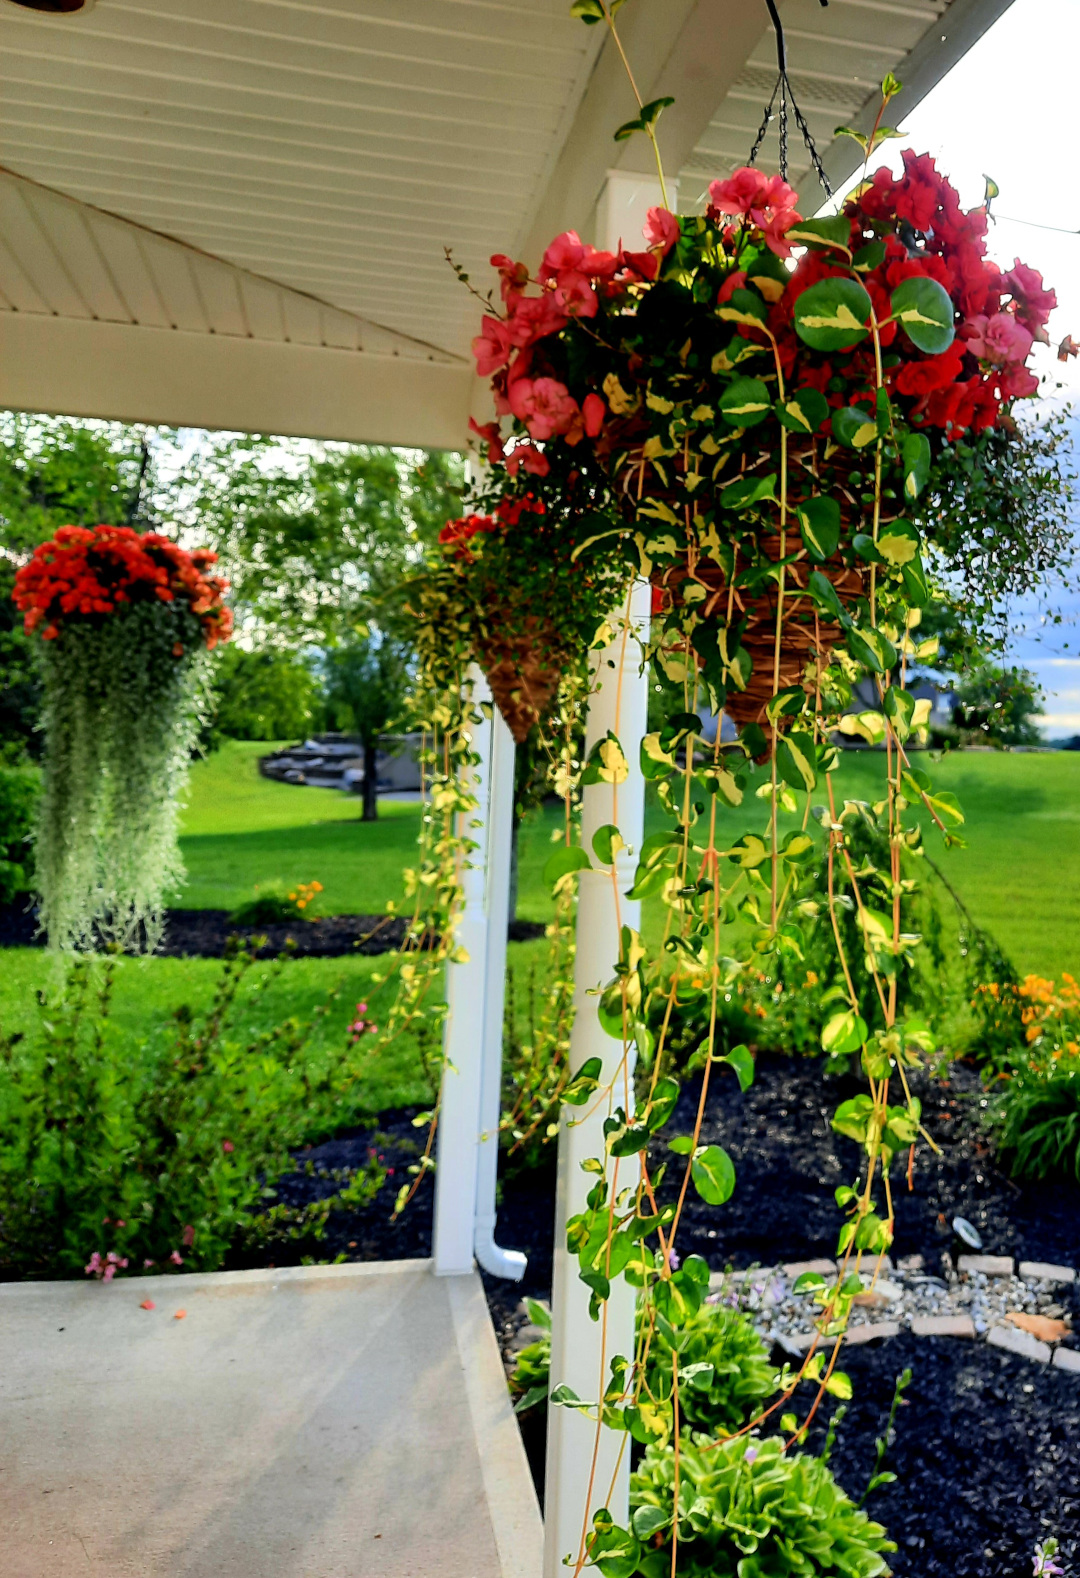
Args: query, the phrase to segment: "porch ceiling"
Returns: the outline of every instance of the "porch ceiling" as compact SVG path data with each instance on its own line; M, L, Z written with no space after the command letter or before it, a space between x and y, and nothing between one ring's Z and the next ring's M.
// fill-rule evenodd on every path
M198 423L281 428L324 432L329 402L341 406L330 435L445 444L463 428L470 395L467 347L477 309L443 260L444 245L481 281L492 250L516 250L534 262L544 241L563 227L587 230L608 169L646 169L644 139L616 146L609 133L633 108L625 80L602 27L586 28L569 16L569 0L98 0L86 15L46 15L0 0L0 162L10 173L0 181L0 403ZM667 165L680 176L680 207L694 207L711 178L743 162L775 78L775 53L762 0L635 0L619 17L644 96L675 95L660 131ZM834 126L871 117L881 75L892 68L907 84L901 111L917 102L1011 0L782 0L793 85L835 179L849 173L852 144L832 143ZM108 394L78 386L79 367L56 365L102 345ZM265 348L282 398L259 401L266 375L252 349ZM370 383L372 398L349 409L349 378ZM804 150L792 146L792 177L806 189ZM147 402L154 367L167 386ZM441 406L437 421L423 419L430 398Z

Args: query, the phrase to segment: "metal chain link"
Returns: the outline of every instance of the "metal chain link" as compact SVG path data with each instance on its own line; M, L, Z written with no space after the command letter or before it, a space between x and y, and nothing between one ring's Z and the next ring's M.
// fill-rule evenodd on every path
M754 165L773 117L778 97L779 173L785 181L788 173L788 116L789 106L808 152L816 175L827 197L833 197L833 191L807 123L798 105L787 73L786 46L782 23L774 0L765 0L776 36L778 71L777 80L748 158L748 165ZM829 0L819 0L824 7Z

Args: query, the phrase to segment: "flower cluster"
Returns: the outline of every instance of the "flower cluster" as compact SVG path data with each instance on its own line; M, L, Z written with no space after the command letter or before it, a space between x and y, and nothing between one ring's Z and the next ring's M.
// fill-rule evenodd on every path
M314 900L315 895L323 891L323 885L317 881L299 884L297 888L288 893L289 901L295 903L297 910L302 911Z
M1018 983L989 983L977 989L974 1005L981 1013L989 1039L1001 1042L1006 1055L1019 1052L1022 1039L1028 1061L1046 1071L1063 1060L1080 1064L1080 983L1066 971L1059 986L1055 981L1030 974Z
M189 553L163 535L151 531L141 535L128 527L101 525L94 528L66 526L59 529L54 538L38 546L29 562L17 572L13 599L23 613L26 632L40 628L44 640L56 639L65 620L104 617L134 603L156 602L186 606L201 624L203 641L209 650L230 638L233 617L222 601L229 584L223 578L208 573L218 556L205 548ZM183 645L178 642L173 655L183 656Z
M378 1025L366 1018L368 1011L368 1006L366 1002L361 1002L356 1005L355 1018L348 1026L348 1034L351 1041L355 1043L367 1034L373 1034L377 1032Z
M115 1276L118 1270L126 1269L129 1263L128 1258L122 1257L113 1251L109 1251L103 1256L99 1251L94 1251L84 1269L86 1275L94 1277L105 1282L110 1282Z
M644 231L647 251L599 252L568 231L550 244L534 282L523 264L495 255L506 315L487 314L473 348L479 374L491 378L497 417L509 417L522 441L508 449L499 420L471 428L485 442L487 461L546 475L556 438L573 451L587 439L603 454L613 440L601 437L608 423L635 413L667 363L673 376L684 369L698 329L706 336L738 291L758 299L730 336L728 354L710 359L714 388L757 345L774 344L788 382L822 392L832 410L866 401L875 386L875 347L868 342L833 353L808 346L795 332L796 303L812 285L856 271L880 325L877 349L885 354L885 386L911 425L940 430L948 438L996 424L1009 401L1036 393L1037 380L1026 365L1034 340L1047 341L1046 322L1057 300L1037 272L1019 261L1005 274L986 255L986 209L964 212L954 189L928 156L906 151L902 177L880 169L832 221L802 221L794 190L781 178L747 167L711 184L704 219L680 219L663 209L651 209ZM890 295L905 281L924 278L941 285L953 305L955 336L942 352L921 351L890 312ZM677 282L692 289L693 312L682 314L690 339L668 339L666 317L647 310L651 292L669 290ZM789 265L795 247L804 248L794 268Z
M472 513L447 522L439 533L438 543L455 558L471 563L475 555L468 544L478 536L501 533L518 525L523 513L546 514L546 505L531 492L516 496L508 494L499 499L490 514Z

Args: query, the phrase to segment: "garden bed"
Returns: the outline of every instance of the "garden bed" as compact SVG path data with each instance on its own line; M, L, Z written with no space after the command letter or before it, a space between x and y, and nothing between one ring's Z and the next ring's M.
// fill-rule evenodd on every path
M386 915L342 914L308 920L240 927L230 920L230 911L214 909L168 909L163 940L156 953L164 957L224 958L231 939L238 937L259 959L272 958L287 950L299 957L371 956L398 950L405 938L407 920ZM44 946L44 936L38 932L36 913L21 902L0 907L0 947ZM544 934L543 924L515 920L508 929L511 941L524 941ZM252 938L266 938L261 948L251 948Z
M989 1346L984 1342L903 1332L845 1350L843 1364L856 1392L839 1430L832 1463L841 1482L857 1498L865 1488L897 1375L908 1365L913 1371L889 1464L901 1479L876 1493L870 1506L899 1544L892 1565L899 1578L1017 1578L1028 1573L1034 1542L1054 1533L1068 1558L1080 1554L1080 1376ZM852 1080L824 1080L821 1062L761 1056L754 1085L742 1095L730 1073L713 1080L702 1138L725 1145L737 1168L737 1192L725 1207L711 1208L689 1196L678 1244L682 1253L700 1252L715 1271L827 1257L833 1253L839 1221L832 1190L858 1175L858 1148L829 1129L829 1113L859 1086ZM896 1258L922 1254L928 1272L942 1272L961 1249L950 1224L958 1214L977 1227L987 1253L1075 1266L1080 1258L1080 1189L1061 1185L1018 1188L998 1168L980 1126L982 1090L974 1071L956 1064L947 1080L916 1079L928 1128L942 1152L938 1157L921 1145L910 1194L896 1165ZM397 1227L388 1222L394 1196L425 1132L413 1126L414 1110L382 1115L379 1129L353 1132L302 1154L317 1170L361 1165L373 1146L393 1172L368 1211L331 1218L318 1258L400 1258L430 1254L432 1191L427 1185ZM505 1181L497 1228L500 1243L529 1253L524 1284L485 1279L490 1310L505 1354L525 1320L521 1295L549 1296L552 1263L554 1166ZM280 1195L295 1206L335 1186L303 1171L281 1181ZM671 1132L690 1132L701 1084L692 1079L684 1090ZM1056 1295L1080 1328L1080 1302L1075 1285ZM536 1420L525 1425L535 1472L543 1461Z

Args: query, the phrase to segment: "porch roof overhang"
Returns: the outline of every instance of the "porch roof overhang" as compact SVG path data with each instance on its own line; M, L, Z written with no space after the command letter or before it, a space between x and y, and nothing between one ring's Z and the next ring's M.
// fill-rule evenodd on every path
M527 8L483 0L192 0L101 0L85 15L46 15L0 0L0 406L80 415L443 448L461 447L476 390L467 346L479 309L446 266L444 246L485 289L488 254L507 249L535 263L546 240L565 227L589 233L608 171L648 171L644 139L614 145L610 133L633 109L620 63L603 30L571 19L567 0L531 0ZM775 51L764 5L750 0L638 0L619 19L643 97L675 96L662 124L662 146L685 210L700 204L709 179L743 163L775 79ZM781 0L792 83L835 185L852 172L854 144L832 137L837 123L870 124L886 69L906 83L896 113L911 109L1012 1L1005 0ZM809 190L808 161L800 144L792 147L791 179Z

